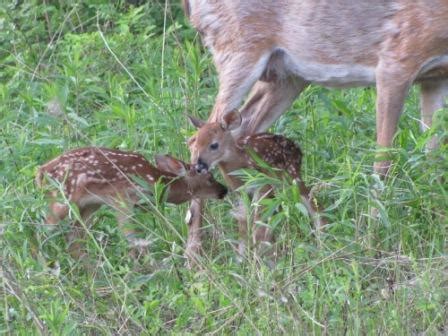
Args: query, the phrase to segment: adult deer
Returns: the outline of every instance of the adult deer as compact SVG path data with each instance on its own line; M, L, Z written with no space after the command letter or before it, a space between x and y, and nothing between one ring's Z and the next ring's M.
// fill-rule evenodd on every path
M150 190L135 182L134 177L138 177L150 186L159 181L167 186L167 202L178 204L195 199L222 198L226 195L227 189L213 178L211 174L199 174L187 164L168 155L160 155L156 156L157 167L153 166L141 155L137 153L94 147L89 147L72 150L61 155L40 167L36 177L36 184L41 187L46 176L60 183L66 200L76 204L79 209L81 220L88 221L94 212L104 205L109 205L116 210L118 222L126 237L131 244L137 245L142 242L135 239L135 232L131 230L123 230L123 226L132 215L134 206L150 194ZM45 220L46 224L55 225L68 216L70 209L68 202L58 202L58 190L54 188L48 192L50 204L50 210ZM193 244L197 239L194 232L189 234L188 244ZM77 233L75 229L69 236L72 242L77 237ZM75 226L79 229L80 223L76 222Z
M411 85L416 82L421 83L421 128L426 129L431 126L433 113L442 107L448 94L448 0L360 0L356 1L346 0L225 0L183 0L185 13L211 52L219 77L219 90L209 122L220 122L225 114L239 107L246 95L250 91L248 98L242 109L243 124L235 133L235 138L265 131L292 103L295 98L311 83L332 87L348 87L376 85L377 91L376 115L377 145L386 148L391 146L407 93ZM377 158L374 168L377 173L386 176L391 162L383 156ZM190 208L193 214L202 213L202 204L197 199ZM436 145L436 138L428 143L429 150ZM190 223L198 223L201 217L193 217ZM197 165L197 157L192 156L192 162Z
M209 121L218 121L227 113L238 107L247 93L253 88L242 111L244 125L240 129L240 136L264 131L287 109L302 90L310 83L333 87L377 86L377 142L380 147L390 147L409 87L415 82L421 83L422 112L421 124L423 129L430 128L434 111L442 107L445 99L448 95L448 0L360 0L354 2L350 0L249 0L245 1L235 0L220 1L212 0L184 0L185 11L191 22L201 35L205 44L210 50L219 75L219 91ZM379 158L374 167L376 172L386 176L391 161ZM428 147L436 146L434 139Z

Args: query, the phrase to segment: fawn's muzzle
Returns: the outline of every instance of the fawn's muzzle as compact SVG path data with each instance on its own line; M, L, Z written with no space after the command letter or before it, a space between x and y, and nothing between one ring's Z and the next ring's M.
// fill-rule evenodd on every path
M208 172L208 165L204 162L203 162L201 158L199 158L197 164L195 166L197 173L204 173Z

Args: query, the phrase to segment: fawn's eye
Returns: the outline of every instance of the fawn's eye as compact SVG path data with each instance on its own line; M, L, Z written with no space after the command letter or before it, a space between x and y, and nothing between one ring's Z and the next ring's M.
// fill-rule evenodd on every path
M219 145L219 144L215 142L216 143L212 143L210 146L210 149L213 150L214 150L218 149Z

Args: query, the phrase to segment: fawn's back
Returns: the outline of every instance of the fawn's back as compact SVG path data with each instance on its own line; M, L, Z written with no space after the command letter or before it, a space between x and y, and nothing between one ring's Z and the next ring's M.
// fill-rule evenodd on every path
M140 154L104 148L94 147L87 147L70 151L62 155L40 167L36 180L39 186L42 184L42 180L45 174L63 185L65 194L68 200L77 202L87 186L92 194L106 194L108 190L123 193L130 188L134 189L138 187L131 181L131 175L139 176L149 182L154 182L158 180L162 174L154 167Z
M249 150L253 151L256 155L270 166L287 173L293 178L299 178L302 159L302 153L299 146L297 145L291 140L281 135L268 133L259 133L248 136L238 139L237 146L244 148L246 152L246 155L250 155ZM260 169L259 165L251 158L249 158L250 166L257 169Z

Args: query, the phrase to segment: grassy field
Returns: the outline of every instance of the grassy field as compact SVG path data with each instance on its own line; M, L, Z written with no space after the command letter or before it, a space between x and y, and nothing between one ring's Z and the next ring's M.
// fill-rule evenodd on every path
M179 4L151 1L140 7L105 1L25 1L0 4L0 308L0 334L27 335L46 333L54 335L170 334L307 335L446 335L448 331L448 223L447 146L427 155L423 147L432 134L447 135L448 110L439 111L436 124L430 132L420 133L418 87L412 90L401 119L392 154L396 164L385 184L371 170L375 151L375 90L371 88L339 91L310 86L271 129L294 139L304 150L303 177L309 186L322 185L317 195L331 224L317 237L293 187L280 180L278 196L267 203L264 223L274 228L282 255L275 265L264 263L252 252L240 263L232 247L238 238L236 224L229 214L234 197L209 202L204 232L204 252L200 269L187 270L183 254L187 228L183 221L187 207L162 204L153 213L136 212L133 223L151 243L147 254L135 259L129 258L127 240L121 235L111 209L99 210L87 240L88 258L79 261L70 257L64 236L70 229L69 219L53 230L42 224L47 208L43 191L36 188L33 181L37 167L65 150L81 146L94 145L138 151L152 161L155 153L169 153L188 160L189 156L185 141L194 131L185 118L185 112L206 119L217 93L217 77L208 52L204 50L194 30L184 20ZM264 177L247 173L248 184L263 183ZM368 216L372 208L380 210L378 220Z

